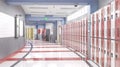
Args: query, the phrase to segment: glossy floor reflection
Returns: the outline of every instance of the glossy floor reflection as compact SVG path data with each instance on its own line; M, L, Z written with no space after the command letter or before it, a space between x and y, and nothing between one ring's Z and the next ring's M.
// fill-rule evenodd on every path
M81 58L73 52L66 48L61 45L60 45L53 43L43 42L37 41L33 41L33 47L34 47L28 56L15 66L16 67L89 67L85 61L81 60ZM29 45L25 45L24 48L23 48L15 53L15 54L7 58L6 59L5 61L0 64L0 67L9 67L13 64L19 59L23 57L27 52L28 50L29 52L30 47Z

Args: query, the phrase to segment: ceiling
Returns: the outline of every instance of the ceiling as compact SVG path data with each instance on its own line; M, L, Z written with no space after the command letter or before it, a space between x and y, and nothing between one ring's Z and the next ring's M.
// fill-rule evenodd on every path
M57 5L76 5L74 4L83 5L90 5L91 9L90 13L92 13L96 11L98 9L99 5L99 0L5 0L6 2L7 3L11 5L27 5L25 6L29 5L28 6L35 4L39 4L42 5L40 4L45 5L45 4L48 5L50 4L51 6L52 4Z
M61 17L65 17L75 12L84 6L82 5L76 5L78 6L72 5L22 5L22 7L27 15L28 14L29 14L33 16L48 16Z

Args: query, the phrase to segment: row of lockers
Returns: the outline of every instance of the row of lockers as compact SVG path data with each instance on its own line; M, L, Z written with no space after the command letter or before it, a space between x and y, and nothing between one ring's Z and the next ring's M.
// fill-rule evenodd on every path
M86 56L87 56L88 52L88 46L90 46L90 60L94 61L97 64L101 67L119 67L120 65L120 0L115 0L97 11L90 16L91 20L91 24L89 25L88 26L88 19L87 18L83 19L79 20L81 21L76 21L72 23L67 24L62 27L63 34L62 39L63 44L67 45L67 46L71 47L76 50L77 50ZM90 26L90 33L91 35L88 35L88 27L89 26ZM88 43L88 40L90 39L90 43ZM90 38L88 37L90 36Z
M95 12L96 13L91 14L91 46L90 44L91 48L91 60L92 60L96 63L101 67L118 67L120 66L119 62L120 64L120 1L118 0L115 1L110 3L106 6L102 8Z
M88 25L87 21L88 23L87 18L82 19L79 23L78 21L74 22L72 22L63 26L62 29L62 34L63 32L62 36L63 34L62 39L62 43L68 47L70 47L76 51L82 52L81 53L85 56L89 55L88 54L87 47L88 49L88 32L87 34L88 29Z

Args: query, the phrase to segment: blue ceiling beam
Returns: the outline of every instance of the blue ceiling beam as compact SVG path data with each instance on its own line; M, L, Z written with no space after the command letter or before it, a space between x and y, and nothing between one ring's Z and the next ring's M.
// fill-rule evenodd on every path
M45 18L45 17L35 17L30 16L32 15L27 15L25 17L27 22L28 21L46 21ZM55 21L59 20L63 20L65 19L61 17L46 17L47 18L48 18L48 21Z
M91 7L91 12L90 10L91 13L95 12L98 8L98 0L7 0L5 1L9 4L16 5L20 5L33 4L41 4L46 5L51 4L55 4L55 5L59 4L64 5L62 4L66 5L68 4L71 5L76 5L74 4L83 5L90 5Z
M47 16L48 20L43 19L46 17L33 17L30 15L25 15L26 20L25 18L26 22L26 24L29 25L39 25L47 23L56 23L58 21L65 21L65 18L61 17L51 17Z

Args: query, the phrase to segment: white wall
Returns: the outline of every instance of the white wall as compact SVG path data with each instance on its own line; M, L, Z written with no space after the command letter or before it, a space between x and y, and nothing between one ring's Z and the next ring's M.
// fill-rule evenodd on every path
M46 29L50 29L50 34L53 35L53 23L46 23Z
M61 43L61 39L62 35L61 37L62 31L61 32L62 21L57 21L57 42L60 43Z
M6 0L0 0L0 38L9 37L14 37L15 35L15 20L14 19L16 18L14 18L16 14L20 14L23 15L24 18L24 11L19 7L12 6L7 4L4 2ZM21 37L23 34L23 32L21 32ZM22 31L22 30L21 29L21 31Z
M14 37L15 33L14 35L14 25L15 25L14 21L14 17L11 16L4 13L0 12L0 38L9 37Z
M1 59L9 55L10 54L11 54L22 47L23 47L24 44L25 46L25 42L24 37L15 38L14 35L14 30L15 32L14 25L15 25L14 22L14 18L16 14L19 14L24 15L24 12L21 7L17 6L9 5L4 2L6 0L0 0L0 59ZM4 16L8 16L7 17L3 17L3 15L4 13Z
M73 21L78 18L83 18L85 16L90 14L90 6L86 6L80 9L76 12L72 14L67 17L67 23L71 21Z

